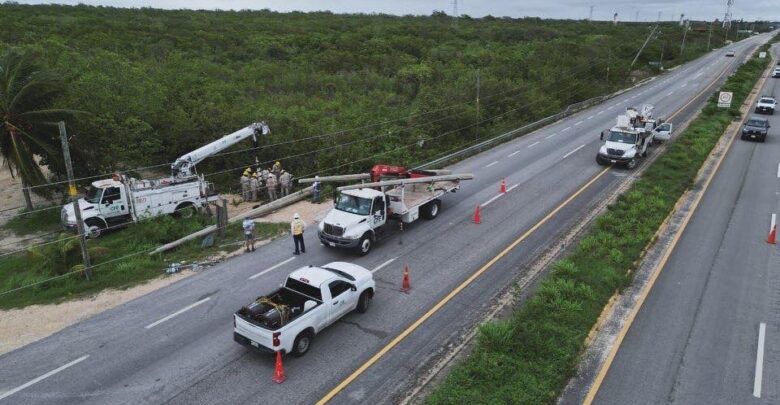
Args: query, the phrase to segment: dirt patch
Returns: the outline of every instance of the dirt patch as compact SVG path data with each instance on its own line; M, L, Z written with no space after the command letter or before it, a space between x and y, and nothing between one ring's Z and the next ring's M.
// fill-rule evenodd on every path
M152 280L144 284L124 290L106 290L85 299L69 301L53 305L33 305L19 309L5 310L0 311L0 355L48 336L74 324L107 310L168 285L194 274L191 270L182 272ZM37 319L32 324L29 319Z
M276 223L281 222L290 222L294 214L298 213L303 221L308 225L317 223L323 219L327 213L333 206L332 200L323 199L323 203L315 204L307 200L303 200L277 210L260 218L255 219L256 222ZM227 199L228 203L228 213L229 217L234 217L250 210L260 205L260 202L243 202L236 205L231 203L231 201L239 201L241 196L230 194L225 194L221 197Z

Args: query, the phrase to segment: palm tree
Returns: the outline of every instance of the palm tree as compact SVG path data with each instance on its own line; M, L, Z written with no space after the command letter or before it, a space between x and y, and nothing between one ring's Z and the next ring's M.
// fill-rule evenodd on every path
M47 183L46 179L34 157L36 156L50 162L57 162L62 160L59 154L59 140L56 122L73 118L77 111L53 108L54 100L63 93L65 88L63 82L55 72L38 70L31 56L14 49L8 49L0 57L0 154L4 159L4 163L14 177L18 175L21 179L27 208L33 209L28 187ZM43 195L48 191L39 189Z

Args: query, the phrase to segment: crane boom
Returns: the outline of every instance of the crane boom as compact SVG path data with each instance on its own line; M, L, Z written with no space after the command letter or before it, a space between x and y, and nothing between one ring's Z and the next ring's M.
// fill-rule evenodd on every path
M184 155L180 157L171 165L172 175L178 178L185 178L195 174L194 169L197 164L203 160L228 148L250 137L256 141L257 135L266 135L270 133L268 125L264 122L257 122L223 137Z

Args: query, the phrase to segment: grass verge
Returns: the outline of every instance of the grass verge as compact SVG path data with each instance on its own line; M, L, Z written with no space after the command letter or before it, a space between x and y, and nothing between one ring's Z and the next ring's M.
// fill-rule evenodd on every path
M0 294L27 285L36 285L0 296L0 309L7 309L35 304L48 304L81 297L109 288L124 289L162 275L168 263L186 261L190 263L201 260L224 250L230 251L240 248L242 241L241 224L231 224L226 231L226 236L210 247L202 247L200 239L188 242L169 252L152 256L145 253L162 244L171 242L211 224L212 218L198 216L187 219L176 219L164 216L132 225L120 231L107 234L98 239L87 241L94 269L91 280L85 280L82 273L68 273L82 263L78 241L72 234L64 233L53 238L49 244L32 248L20 253L0 258ZM257 223L256 228L257 240L272 238L285 232L290 228L288 223ZM58 276L63 276L51 281L44 281Z
M732 120L740 116L739 109L768 63L767 59L753 57L728 79L722 90L735 92L732 109L719 109L714 97L709 100L699 116L636 183L602 214L571 254L555 264L553 270L527 302L513 312L509 319L490 322L480 327L473 352L461 363L454 367L447 379L426 399L426 404L554 403L567 382L574 374L586 337L613 293L629 285L643 251L682 194L692 185L699 169Z

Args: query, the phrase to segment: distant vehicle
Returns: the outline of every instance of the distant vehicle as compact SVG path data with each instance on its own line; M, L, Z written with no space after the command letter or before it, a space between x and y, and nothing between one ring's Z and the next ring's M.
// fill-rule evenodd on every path
M604 142L596 156L596 161L599 165L614 164L623 164L629 169L634 169L637 165L639 159L647 156L649 147L653 144L656 126L656 122L652 117L652 105L645 105L640 114L635 108L628 108L627 113L617 117L615 126L602 132L600 138Z
M460 181L473 178L472 174L459 174L437 175L442 171L408 170L399 166L375 165L371 172L372 183L361 184L339 187L334 207L319 224L318 233L321 242L325 247L355 249L359 255L367 255L375 242L380 238L391 219L406 223L414 222L421 217L431 220L437 217L440 211L442 196L458 191Z
M750 117L744 125L742 129L741 140L756 140L760 142L765 142L770 126L768 119L756 117Z
M776 67L773 72L772 78L780 78L780 67Z
M735 56L735 52L730 50L729 52L728 50L725 54L726 57L733 57Z
M654 129L653 134L653 141L666 141L670 140L673 133L673 124L670 122L662 122Z
M315 335L353 310L364 313L368 310L375 291L375 282L370 271L360 266L344 262L334 262L320 267L309 266L301 268L291 273L284 284L278 290L267 296L261 296L247 306L242 308L233 315L234 325L234 341L245 346L265 352L275 352L290 353L297 357L304 355L310 348Z
M755 111L757 113L768 114L773 115L777 104L776 100L771 97L762 96L759 100L756 106Z
M172 176L148 180L141 180L122 175L115 175L111 178L93 182L87 196L78 201L85 232L90 238L97 238L108 229L121 227L145 218L170 214L187 217L210 202L219 198L212 184L204 180L204 176L196 174L195 165L208 157L213 155L250 137L256 139L257 135L267 134L270 130L264 122L259 122L232 133L180 157L171 166ZM76 217L72 204L64 205L61 211L61 221L64 228L71 231L77 231Z

